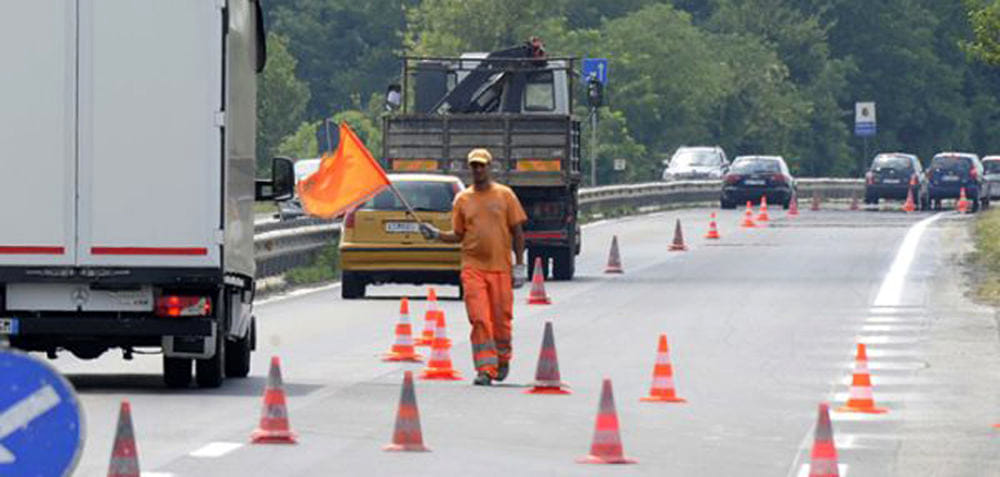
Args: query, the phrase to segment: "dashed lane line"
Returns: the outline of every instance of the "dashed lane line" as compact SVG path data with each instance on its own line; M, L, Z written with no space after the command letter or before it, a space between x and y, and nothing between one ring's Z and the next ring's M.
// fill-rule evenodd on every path
M244 444L240 443L226 442L212 442L188 454L192 457L205 458L216 458L221 457L237 449L241 448Z

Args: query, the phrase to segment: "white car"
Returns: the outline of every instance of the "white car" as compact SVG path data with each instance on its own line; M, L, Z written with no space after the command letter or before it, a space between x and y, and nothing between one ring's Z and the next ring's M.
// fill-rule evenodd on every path
M729 169L729 163L725 153L721 147L682 147L677 149L669 161L664 163L667 166L662 175L662 180L666 181L691 180L721 179Z

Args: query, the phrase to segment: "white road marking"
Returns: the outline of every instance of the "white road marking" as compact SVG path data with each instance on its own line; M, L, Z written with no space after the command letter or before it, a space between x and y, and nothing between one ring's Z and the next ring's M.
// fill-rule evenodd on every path
M895 258L883 281L873 306L878 307L885 307L900 306L905 278L915 257L921 237L930 224L942 217L944 213L938 213L919 222L910 228L898 250Z
M315 293L337 289L342 285L340 282L315 287L298 289L276 296L253 302L257 306L286 300L292 298Z
M809 477L810 464L806 463L802 464L796 477ZM847 464L838 463L838 469L840 477L847 477L848 466Z
M208 458L218 458L243 446L243 443L223 442L212 442L188 454L193 457Z
M0 439L5 438L17 430L26 426L32 421L58 405L62 401L52 385L47 384L9 408L0 415ZM0 463L10 463L16 461L16 457L4 447L0 445Z

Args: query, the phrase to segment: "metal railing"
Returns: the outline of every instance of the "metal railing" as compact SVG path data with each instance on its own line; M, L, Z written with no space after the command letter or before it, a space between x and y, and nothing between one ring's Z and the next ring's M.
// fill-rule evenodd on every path
M323 247L336 243L340 233L340 223L332 221L311 218L255 224L255 251L257 263L257 276L261 278L281 275L293 268L310 264ZM706 180L699 181L660 182L604 186L580 189L579 197L581 213L588 215L603 209L621 207L677 206L719 201L721 185L719 181ZM802 200L817 195L825 200L859 197L863 192L865 182L861 179L801 178L797 182L798 195Z

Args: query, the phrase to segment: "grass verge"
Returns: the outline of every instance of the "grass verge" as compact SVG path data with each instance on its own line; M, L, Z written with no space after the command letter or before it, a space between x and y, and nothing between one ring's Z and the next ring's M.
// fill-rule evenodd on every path
M254 202L254 211L255 215L265 213L270 214L277 213L278 209L276 204L272 201L267 201L263 202Z
M285 280L288 285L293 286L297 286L330 281L337 279L339 276L339 250L337 244L333 243L323 248L319 253L315 261L311 265L292 269L285 273Z
M982 274L981 279L977 281L975 293L977 299L993 305L1000 305L1000 209L993 209L980 214L975 225L975 234L976 250L972 256L973 262Z

